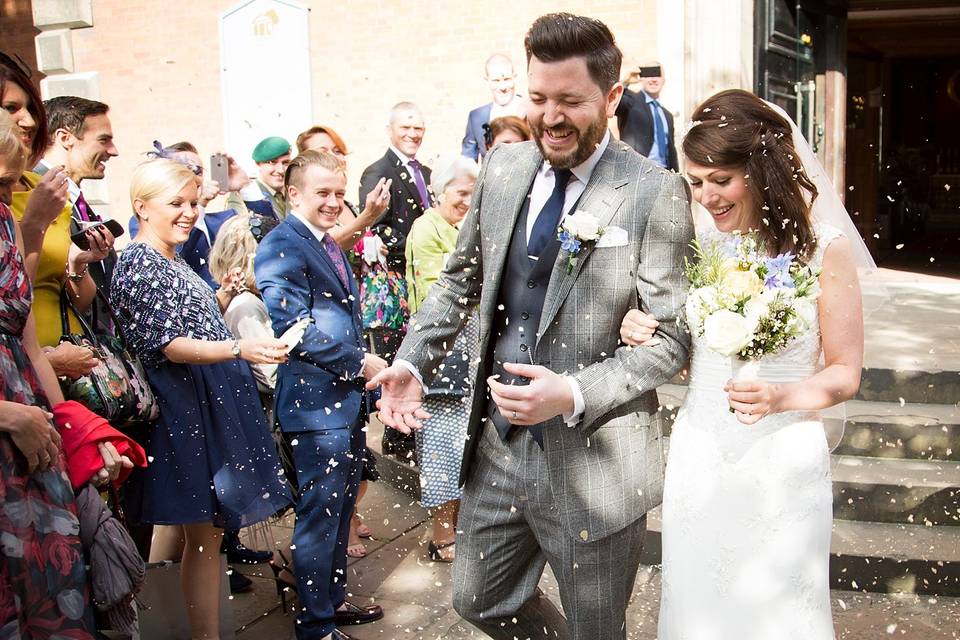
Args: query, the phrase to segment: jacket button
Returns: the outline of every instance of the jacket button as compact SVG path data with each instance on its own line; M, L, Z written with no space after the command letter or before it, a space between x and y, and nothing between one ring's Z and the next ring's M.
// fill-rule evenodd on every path
M525 352L529 349L528 348L526 344L521 344L520 346L520 350L521 352Z
M530 319L529 318L529 314L526 312L522 312L521 315L521 319L526 320Z
M527 284L528 288L532 289L536 287L536 283L534 281L530 280Z

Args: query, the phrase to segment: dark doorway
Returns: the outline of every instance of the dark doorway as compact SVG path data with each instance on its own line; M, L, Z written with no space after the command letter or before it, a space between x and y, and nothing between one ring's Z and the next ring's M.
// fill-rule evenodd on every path
M955 3L931 2L853 2L848 17L848 89L846 153L847 205L865 238L869 241L880 266L945 276L960 277L960 126L960 8Z

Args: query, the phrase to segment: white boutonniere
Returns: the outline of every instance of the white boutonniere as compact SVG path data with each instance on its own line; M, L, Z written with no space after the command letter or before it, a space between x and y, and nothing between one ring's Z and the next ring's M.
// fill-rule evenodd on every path
M581 210L577 210L572 214L567 214L562 221L558 235L562 249L568 252L566 267L567 274L571 274L577 263L579 253L586 245L596 242L604 232L605 228L600 227L599 220L593 215Z

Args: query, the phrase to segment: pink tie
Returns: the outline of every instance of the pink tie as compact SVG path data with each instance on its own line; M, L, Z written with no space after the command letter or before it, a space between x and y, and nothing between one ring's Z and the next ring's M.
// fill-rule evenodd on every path
M349 290L349 286L348 273L342 251L335 241L329 234L324 234L322 243L328 255L334 264L343 285Z

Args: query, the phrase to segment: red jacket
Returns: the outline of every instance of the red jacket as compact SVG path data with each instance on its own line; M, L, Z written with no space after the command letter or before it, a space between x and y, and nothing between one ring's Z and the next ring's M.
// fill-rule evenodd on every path
M60 433L66 460L68 473L73 489L77 490L88 482L105 465L97 444L103 442L111 442L121 456L127 456L135 466L147 467L146 454L142 447L129 437L111 426L106 420L76 401L65 401L53 407L54 420ZM113 486L118 487L125 481L131 470L123 467Z

